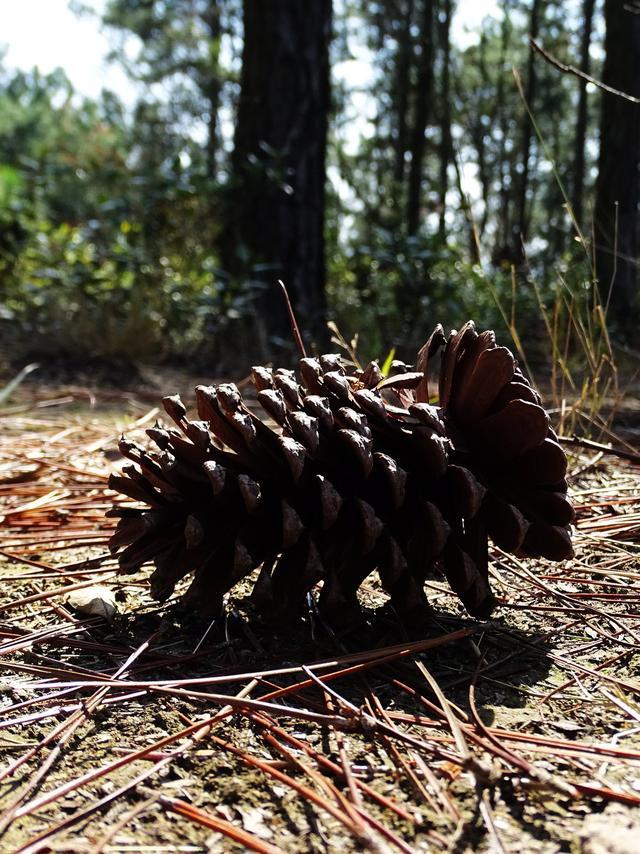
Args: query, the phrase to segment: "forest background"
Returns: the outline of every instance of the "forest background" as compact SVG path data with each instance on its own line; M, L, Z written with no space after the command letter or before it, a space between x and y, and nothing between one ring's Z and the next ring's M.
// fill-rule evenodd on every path
M470 0L304 0L109 0L100 6L101 23L113 42L112 60L128 74L133 100L108 89L92 100L77 93L62 69L47 74L0 63L0 333L4 358L17 362L54 356L71 361L169 362L235 373L258 359L285 358L293 346L276 281L286 281L307 344L327 344L327 320L334 321L348 341L358 332L361 357L385 357L391 347L407 359L438 320L453 327L473 316L543 359L549 336L571 358L570 330L590 327L596 312L622 347L633 347L640 310L637 285L640 116L640 4L618 0L502 0L468 39L453 38L452 20L470 8ZM575 69L563 72L533 48L531 38L556 60ZM98 15L91 2L72 5L77 15ZM576 71L628 96L606 92Z

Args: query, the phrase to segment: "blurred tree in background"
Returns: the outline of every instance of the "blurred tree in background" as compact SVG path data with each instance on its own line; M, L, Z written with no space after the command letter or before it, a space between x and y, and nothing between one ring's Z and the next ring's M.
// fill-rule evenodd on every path
M222 141L220 114L228 99L227 90L233 76L220 60L223 33L230 33L239 27L239 4L229 0L174 0L170 2L141 2L137 0L108 0L103 23L120 36L111 56L124 65L132 79L148 85L161 84L163 93L162 104L167 117L186 139L191 134L195 124L204 138L204 144L193 150L193 171L211 182L210 187L200 186L201 191L214 190L221 158ZM132 35L137 37L136 49L129 53L127 38Z
M605 0L605 57L602 79L606 85L636 99L635 103L607 92L602 96L601 141L594 225L597 265L604 302L609 302L620 325L630 338L635 337L640 312L637 267L640 250L640 236L638 228L638 208L640 199L640 5L623 4L610 0Z
M639 104L602 91L544 61L529 45L532 35L550 55L636 98L640 93L640 14L635 5L605 0L505 0L470 34L459 25L471 0L334 0L312 0L302 5L279 0L107 0L103 22L113 36L113 58L127 70L138 96L132 108L106 90L97 101L79 97L62 71L47 75L0 66L0 321L4 346L14 354L61 353L67 356L186 361L214 370L244 368L253 357L279 353L289 336L275 282L280 276L288 285L308 343L323 341L325 317L334 318L347 335L360 331L362 356L381 355L393 344L408 354L437 318L456 326L472 314L487 324L520 323L534 334L540 323L540 301L551 304L561 294L587 294L596 275L609 306L613 330L627 335L637 315Z
M225 232L221 247L224 268L235 276L252 280L265 291L258 304L257 336L267 338L256 354L264 357L276 342L292 340L284 304L273 286L275 279L285 280L304 336L319 343L325 336L325 255L324 228L327 126L329 111L329 51L332 10L331 0L308 0L303 5L285 0L246 0L244 7L244 43L240 91L229 182L226 193Z

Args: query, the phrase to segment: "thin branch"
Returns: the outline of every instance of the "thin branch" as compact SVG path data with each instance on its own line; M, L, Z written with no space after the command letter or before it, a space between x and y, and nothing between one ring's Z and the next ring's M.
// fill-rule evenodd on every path
M568 437L566 436L558 436L559 443L575 447L579 447L600 452L604 454L608 454L640 465L640 454L611 447L588 439L575 436Z
M574 66L566 64L561 62L550 54L539 44L534 40L530 38L530 45L534 51L538 53L551 65L563 73L571 74L587 82L608 93L624 99L635 104L640 104L640 99L622 91L609 86L587 74Z

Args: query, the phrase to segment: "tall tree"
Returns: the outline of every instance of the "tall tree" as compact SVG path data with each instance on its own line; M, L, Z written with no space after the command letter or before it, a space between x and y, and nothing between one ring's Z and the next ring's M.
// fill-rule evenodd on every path
M587 88L586 81L581 79L580 83L577 119L574 146L573 167L571 199L574 217L578 225L582 228L585 167L585 147L588 115ZM580 68L586 75L590 75L590 50L595 0L583 0L582 11L582 24Z
M537 79L534 52L530 47L528 59L525 94L528 110L523 110L522 138L521 146L522 161L517 198L517 219L514 249L515 257L520 257L523 243L527 238L529 214L528 205L530 162L533 132L533 125L528 111L535 114L535 102L537 91ZM534 40L538 38L540 24L543 11L543 0L532 0L529 21L529 30L530 38Z
M162 83L169 95L170 113L182 131L199 122L204 122L206 139L203 152L203 163L207 179L215 179L220 144L219 117L223 84L227 75L221 65L220 54L223 29L222 12L226 12L232 17L232 3L228 0L173 0L172 4L160 0L108 0L103 18L104 24L126 37L133 33L139 40L139 49L133 58L130 51L123 48L112 53L119 59L132 77L146 84Z
M426 148L426 133L430 117L432 100L434 52L434 0L424 0L419 43L420 52L414 94L414 120L411 136L411 160L408 179L407 223L407 234L414 235L419 229L422 195L423 170Z
M510 244L510 204L511 200L508 185L512 181L509 172L509 162L506 149L508 137L508 120L505 89L507 70L506 58L508 53L512 31L512 26L510 16L510 5L506 1L503 5L502 19L500 31L500 42L498 68L498 77L496 99L497 124L499 131L498 161L500 206L499 207L497 231L498 236L495 254L496 259L508 252Z
M596 248L596 269L604 300L609 296L614 321L625 333L634 330L639 317L638 282L637 266L640 246L638 207L640 200L640 104L605 91L602 96L600 143L594 229ZM605 56L602 79L606 85L632 96L640 98L640 10L617 0L605 0Z
M413 49L411 32L413 20L414 6L414 0L406 0L402 8L402 24L398 37L396 63L396 83L394 95L397 114L397 124L395 142L394 175L395 180L399 187L403 180L405 168L405 156L407 149L407 140L408 132L407 119Z
M442 61L441 81L440 160L440 210L439 233L442 242L446 237L446 200L448 188L448 169L452 154L451 125L451 97L450 74L451 55L450 30L452 15L452 0L444 0L442 10L439 15L439 38Z
M222 247L224 267L235 276L250 277L269 287L280 277L287 285L304 332L317 339L324 335L325 293L324 223L326 142L330 92L329 73L329 49L332 15L331 0L308 0L304 4L286 0L245 0L241 87L235 135L227 221ZM289 338L287 318L273 289L260 304L259 318L267 337L267 346L272 349L278 339Z

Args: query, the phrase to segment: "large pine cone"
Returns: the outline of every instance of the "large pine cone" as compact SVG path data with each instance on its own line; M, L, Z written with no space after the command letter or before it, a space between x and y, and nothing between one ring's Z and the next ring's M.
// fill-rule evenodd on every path
M108 514L120 518L110 544L122 572L133 572L152 560L151 595L163 601L186 574L195 574L183 601L202 613L218 614L224 594L257 567L262 567L252 598L265 615L280 621L296 610L311 587L323 581L319 605L333 623L348 624L359 614L357 589L375 568L396 609L409 621L423 616L425 608L424 577L440 568L471 615L488 616L494 604L488 581L488 536L503 550L560 561L572 555L569 527L574 511L566 498L566 460L538 396L521 373L510 350L496 346L493 332L477 333L471 321L447 339L439 326L420 352L415 373L400 364L394 376L383 380L375 363L352 373L338 355L301 359L297 370L254 368L253 379L259 403L278 427L273 429L251 411L233 384L195 388L199 421L190 421L179 397L164 398L165 409L179 430L158 426L146 431L158 450L149 451L123 439L119 449L134 463L110 479L111 488L135 500L136 505L117 505ZM439 374L439 407L429 404L428 365L444 345Z

